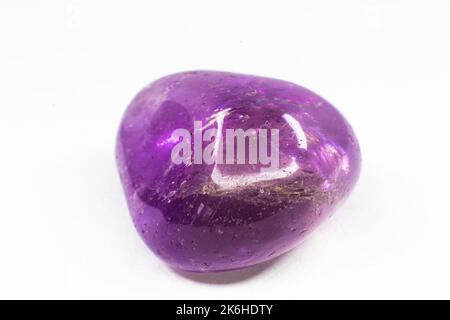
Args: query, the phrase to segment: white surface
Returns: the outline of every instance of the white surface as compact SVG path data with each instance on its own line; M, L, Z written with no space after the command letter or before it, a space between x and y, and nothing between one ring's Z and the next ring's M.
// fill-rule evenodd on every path
M0 9L0 298L391 298L450 298L450 244L449 167L450 1L438 1L262 1L1 1ZM209 276L202 280L183 277L169 269L147 249L132 226L115 166L114 141L119 121L127 105L137 91L153 80L170 73L193 69L225 70L280 78L301 84L325 97L342 111L357 132L363 154L363 169L358 185L347 202L300 247L269 265L221 277Z

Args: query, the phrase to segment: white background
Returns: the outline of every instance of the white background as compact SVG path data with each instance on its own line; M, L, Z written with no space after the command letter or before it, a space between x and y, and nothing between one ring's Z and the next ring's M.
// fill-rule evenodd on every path
M230 1L1 1L0 12L0 298L210 298L450 298L449 114L450 106L450 1L444 1ZM194 69L224 70L274 77L298 83L319 93L341 110L355 129L363 152L363 169L358 185L348 200L300 246L272 263L237 272L199 276L182 275L168 268L147 249L133 228L115 166L114 141L120 119L128 103L143 86L160 77L175 72Z

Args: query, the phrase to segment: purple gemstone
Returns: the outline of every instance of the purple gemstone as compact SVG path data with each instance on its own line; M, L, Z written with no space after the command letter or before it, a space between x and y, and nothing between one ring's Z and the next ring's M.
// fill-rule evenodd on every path
M162 259L174 268L196 272L222 271L246 267L269 260L291 249L322 220L329 215L333 208L350 193L358 177L360 169L360 152L357 140L349 124L335 108L322 98L307 89L288 82L268 78L222 72L198 71L180 73L161 78L142 90L130 104L121 123L117 140L117 162L128 204L135 226L147 245Z

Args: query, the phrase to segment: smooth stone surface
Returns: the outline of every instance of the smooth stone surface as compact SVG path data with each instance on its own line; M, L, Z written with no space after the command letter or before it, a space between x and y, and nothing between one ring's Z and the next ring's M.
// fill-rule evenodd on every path
M130 104L122 120L117 139L116 153L119 171L134 224L144 241L153 252L171 266L178 269L201 272L230 270L250 266L276 257L292 248L321 221L331 213L332 209L348 195L357 180L360 169L360 149L356 138L349 124L335 108L322 98L307 89L288 82L267 78L223 72L196 71L180 73L161 78L142 90ZM228 129L254 129L258 132L279 129L279 163L277 168L268 171L265 163L250 164L248 159L244 164L193 163L194 156L180 164L175 164L171 156L174 148L182 139L174 135L175 130L185 127L192 135L192 149L196 141L194 121L202 121L203 129L214 128L223 134ZM200 140L200 146L204 149L210 142ZM250 141L245 154L249 159ZM268 139L269 150L275 140ZM217 156L217 144L212 153Z

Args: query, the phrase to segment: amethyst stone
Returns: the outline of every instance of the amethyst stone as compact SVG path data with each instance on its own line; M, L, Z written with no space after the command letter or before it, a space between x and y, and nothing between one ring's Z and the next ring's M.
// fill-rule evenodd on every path
M360 170L360 151L355 135L347 121L331 104L309 90L288 82L267 78L223 72L197 71L170 75L156 81L141 91L130 104L121 123L117 140L117 162L128 204L136 228L147 245L162 259L171 266L178 269L201 272L230 270L250 266L273 258L291 249L322 220L329 215L333 208L347 196L355 184Z

